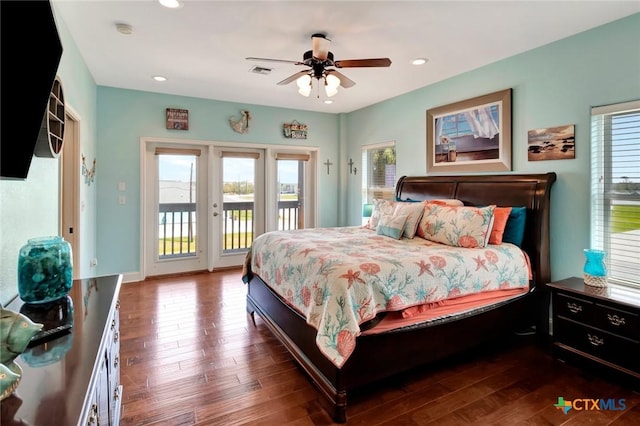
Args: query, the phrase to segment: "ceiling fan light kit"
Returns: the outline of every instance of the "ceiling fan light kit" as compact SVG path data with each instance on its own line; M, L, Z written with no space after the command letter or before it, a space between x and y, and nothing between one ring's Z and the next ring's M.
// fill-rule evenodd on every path
M310 94L312 86L312 80L310 75L306 74L301 76L296 80L296 81L299 88L298 92L302 95L306 97L308 97Z
M328 98L334 96L338 93L338 87L348 88L354 86L356 83L332 67L338 68L367 67L388 67L392 64L389 58L354 59L344 60L334 60L334 55L329 50L330 41L324 34L316 33L311 36L312 42L312 49L304 52L302 61L296 61L267 58L247 57L247 60L282 62L309 67L309 69L298 72L277 83L279 85L286 85L296 80L299 94L308 98L313 87L313 79L318 80L318 98L320 97L319 90L321 80Z

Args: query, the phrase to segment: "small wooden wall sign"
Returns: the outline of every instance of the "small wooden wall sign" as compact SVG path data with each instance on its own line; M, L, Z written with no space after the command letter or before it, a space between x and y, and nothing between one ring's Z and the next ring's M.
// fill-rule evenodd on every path
M296 120L294 120L290 123L283 124L283 131L285 138L302 139L307 139L307 135L308 125L300 123Z
M166 128L174 130L189 130L188 110L182 109L166 108Z

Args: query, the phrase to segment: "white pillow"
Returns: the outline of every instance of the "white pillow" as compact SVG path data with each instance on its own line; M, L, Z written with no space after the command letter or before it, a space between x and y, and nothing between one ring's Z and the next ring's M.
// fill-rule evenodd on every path
M411 239L415 236L419 222L424 212L425 204L422 202L396 202L395 204L394 215L406 215L407 219L403 233L403 236Z
M393 214L395 203L394 201L382 199L373 199L373 211L368 223L368 224L364 226L370 229L376 230L379 221L382 215L387 214Z
M383 235L391 237L395 239L401 239L405 225L407 221L407 215L382 215L377 225L376 230L377 235Z

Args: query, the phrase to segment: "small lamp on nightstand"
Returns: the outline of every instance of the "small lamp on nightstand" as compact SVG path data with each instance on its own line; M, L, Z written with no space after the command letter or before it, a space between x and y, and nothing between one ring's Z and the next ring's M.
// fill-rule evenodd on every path
M363 204L362 215L363 219L363 225L367 224L369 220L369 219L372 215L373 209L373 204Z

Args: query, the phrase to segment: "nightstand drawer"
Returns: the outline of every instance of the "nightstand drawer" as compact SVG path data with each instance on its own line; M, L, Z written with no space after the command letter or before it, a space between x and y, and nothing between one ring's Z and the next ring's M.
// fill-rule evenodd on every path
M578 298L562 293L556 293L554 300L554 310L556 315L571 319L580 322L590 322L593 318L595 307L595 303L584 299Z
M554 325L554 339L557 341L599 358L632 370L637 370L640 366L640 345L637 341L633 341L596 328L574 323L574 322L558 318Z
M594 313L594 325L617 334L631 339L636 341L640 341L640 320L638 314L629 312L606 305L596 303Z

